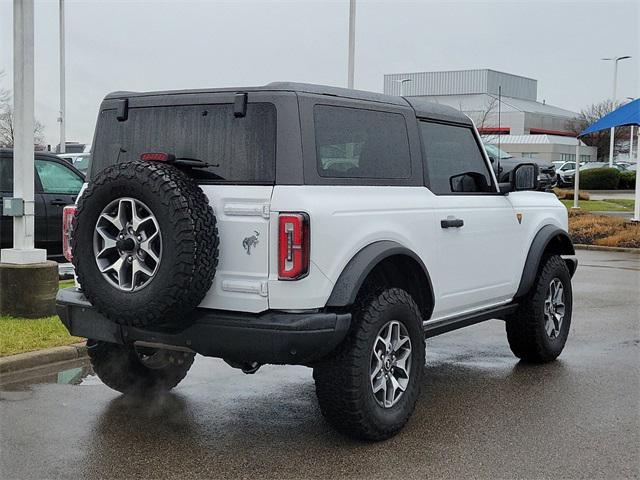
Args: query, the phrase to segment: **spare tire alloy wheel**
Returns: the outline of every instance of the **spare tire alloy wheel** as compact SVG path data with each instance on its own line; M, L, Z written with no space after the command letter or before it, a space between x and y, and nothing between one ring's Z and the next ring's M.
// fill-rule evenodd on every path
M154 277L159 268L162 254L162 237L157 219L148 207L142 202L133 198L126 197L116 199L105 207L99 217L95 227L93 243L94 253L97 265L104 278L115 287L125 291L136 291L146 286Z
M180 324L188 320L188 315L202 300L211 287L217 266L219 241L215 216L206 196L195 180L174 166L155 162L129 161L107 167L93 178L78 201L78 207L73 222L71 242L74 264L78 280L87 299L97 311L117 323L140 327L152 325Z

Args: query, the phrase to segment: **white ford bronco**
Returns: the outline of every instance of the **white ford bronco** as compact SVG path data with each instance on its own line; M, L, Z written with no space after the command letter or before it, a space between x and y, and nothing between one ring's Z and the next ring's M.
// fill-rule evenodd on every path
M266 363L311 366L322 414L337 430L359 439L380 440L396 434L411 416L423 382L426 338L491 319L504 319L510 350L524 362L548 362L560 355L569 333L572 310L571 278L578 264L567 230L567 211L554 195L536 191L537 166L523 163L512 170L509 183L499 183L473 123L459 111L418 99L306 84L274 83L263 87L146 93L120 92L107 95L100 107L87 183L76 205L65 208L66 251L78 274L76 287L59 291L57 302L60 317L72 334L88 338L88 351L95 373L110 387L123 393L167 391L186 376L196 354L220 358L250 374Z

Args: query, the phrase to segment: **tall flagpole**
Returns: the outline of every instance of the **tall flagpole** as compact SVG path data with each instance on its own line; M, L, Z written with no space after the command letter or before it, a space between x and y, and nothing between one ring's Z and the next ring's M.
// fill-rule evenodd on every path
M354 68L355 46L355 28L356 6L356 0L350 0L349 17L349 29L348 52L348 88L353 89L354 87Z
M64 0L59 0L59 59L60 63L59 67L60 79L60 117L59 115L60 128L59 153L66 153L66 134L65 130L66 124L65 112L66 108L66 95L65 62L65 23Z

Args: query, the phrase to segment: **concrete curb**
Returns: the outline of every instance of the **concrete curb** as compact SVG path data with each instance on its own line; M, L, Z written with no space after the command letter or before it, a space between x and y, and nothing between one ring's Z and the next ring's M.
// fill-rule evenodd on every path
M615 247L581 244L574 244L575 249L586 250L604 251L615 252L623 252L640 254L640 248Z
M17 371L24 370L60 362L79 359L87 356L86 343L77 343L71 345L56 347L30 352L22 353L0 358L0 375L12 373Z

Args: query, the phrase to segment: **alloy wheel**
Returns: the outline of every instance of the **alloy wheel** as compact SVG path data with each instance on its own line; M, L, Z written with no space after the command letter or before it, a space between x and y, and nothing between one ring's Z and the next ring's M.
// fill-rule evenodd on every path
M375 401L384 408L391 408L398 402L407 388L410 378L412 351L411 341L405 326L398 321L393 320L385 324L378 333L374 342L370 365L370 382Z
M101 213L95 226L93 242L95 259L98 267L104 278L113 286L124 291L131 292L139 290L147 285L153 278L157 272L160 264L162 252L162 239L159 225L157 220L149 208L139 200L128 197L123 197L115 200L107 205Z

